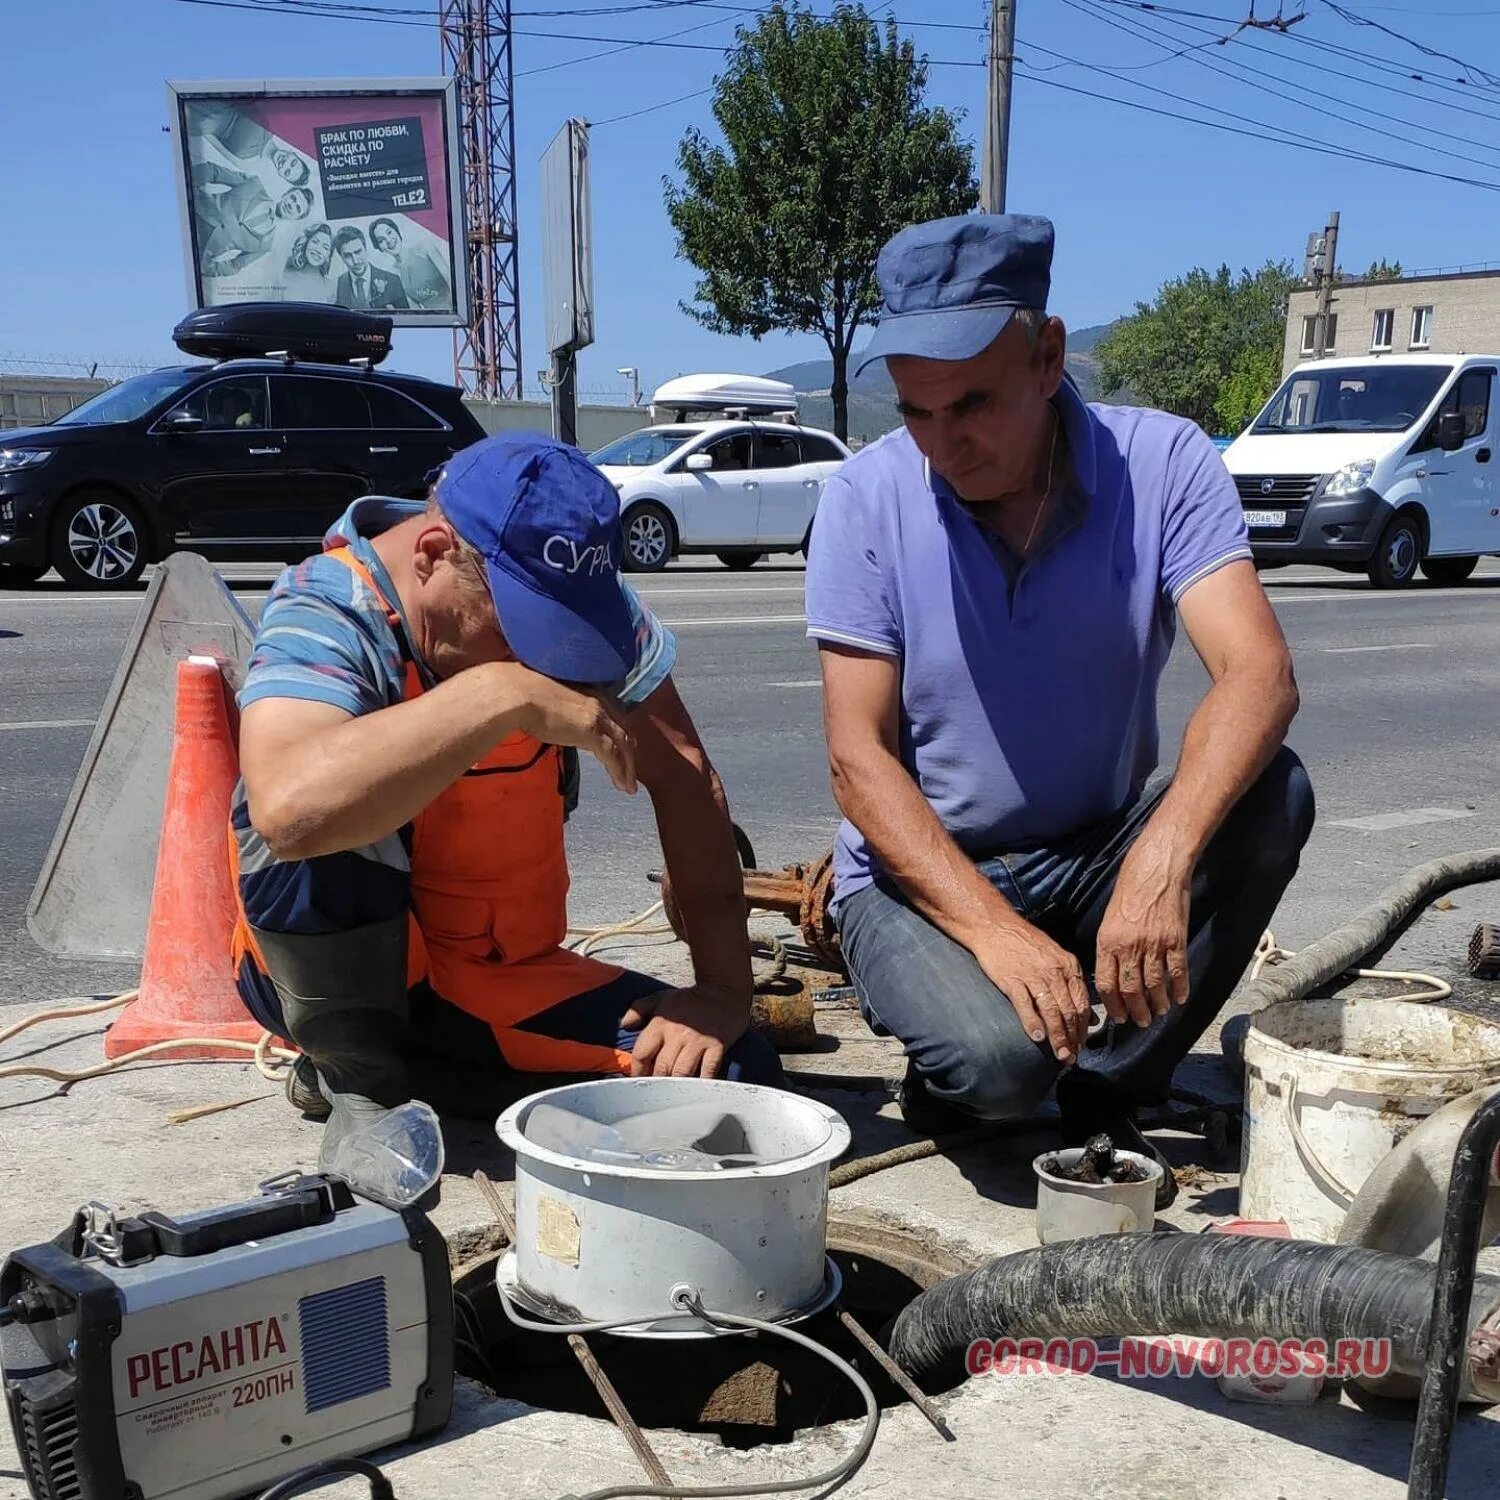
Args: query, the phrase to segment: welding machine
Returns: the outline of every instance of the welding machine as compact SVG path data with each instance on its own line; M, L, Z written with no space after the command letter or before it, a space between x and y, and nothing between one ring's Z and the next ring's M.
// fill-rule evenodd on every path
M174 1218L153 1211L121 1219L100 1205L88 1205L55 1241L11 1253L0 1272L0 1356L12 1429L33 1500L224 1500L259 1490L314 1463L357 1455L436 1432L448 1423L453 1397L453 1304L447 1247L418 1208L394 1209L356 1195L341 1177L290 1174L265 1183L249 1201Z

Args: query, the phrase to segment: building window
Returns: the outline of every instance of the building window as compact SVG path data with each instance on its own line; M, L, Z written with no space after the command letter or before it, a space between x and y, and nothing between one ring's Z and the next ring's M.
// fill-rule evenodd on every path
M1317 353L1317 326L1318 320L1316 315L1305 315L1303 319L1301 347L1300 352L1305 355L1311 355Z
M1410 344L1412 348L1428 348L1430 344L1434 309L1431 305L1413 308L1411 336Z
M1374 317L1371 347L1373 351L1387 351L1391 349L1393 341L1394 309L1382 309L1375 312Z
M1338 313L1329 313L1327 320L1327 329L1324 348L1326 353L1333 353L1336 349L1337 339Z

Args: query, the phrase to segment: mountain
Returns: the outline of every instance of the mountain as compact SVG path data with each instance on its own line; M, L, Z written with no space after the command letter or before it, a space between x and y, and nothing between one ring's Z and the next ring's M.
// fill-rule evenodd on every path
M900 420L894 408L895 392L883 362L876 362L851 381L848 407L850 443L868 442L897 426ZM801 419L811 427L832 427L832 404L829 394L833 373L831 360L805 361L768 372L768 378L789 382L799 392ZM1097 365L1092 352L1113 324L1103 324L1069 332L1066 365L1086 400L1098 400Z

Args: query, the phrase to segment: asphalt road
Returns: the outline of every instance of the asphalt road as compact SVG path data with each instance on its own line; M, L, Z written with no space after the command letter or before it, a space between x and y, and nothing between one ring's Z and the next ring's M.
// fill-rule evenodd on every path
M1500 845L1500 714L1500 562L1491 561L1464 587L1377 594L1361 579L1314 569L1286 569L1263 575L1296 654L1304 706L1291 741L1310 769L1319 800L1319 824L1299 875L1275 920L1276 936L1288 948L1310 941L1363 904L1410 865L1443 853ZM638 581L644 596L680 638L679 683L763 866L818 856L836 828L823 751L815 651L803 636L801 567L768 563L740 575L696 561ZM120 965L57 960L39 950L25 931L24 910L140 601L140 594L83 596L58 584L20 593L0 592L0 1005L116 991L135 980ZM623 919L655 899L645 873L660 864L648 801L621 797L589 765L583 805L570 828L574 921L590 923ZM1500 890L1460 892L1455 911L1430 914L1398 950L1411 961L1451 970L1477 917L1500 920ZM1181 642L1164 677L1162 704L1164 754L1170 759L1207 679L1189 648ZM224 569L252 614L274 569Z

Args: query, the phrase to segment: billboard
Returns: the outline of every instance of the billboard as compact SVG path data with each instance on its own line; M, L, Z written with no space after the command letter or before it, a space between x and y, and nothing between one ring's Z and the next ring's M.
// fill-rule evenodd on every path
M190 299L196 308L250 301L316 302L386 312L397 326L463 326L470 320L455 79L400 80L169 82L167 88Z
M575 352L594 343L594 299L589 166L589 126L582 120L572 119L558 132L541 158L544 267L548 348L553 357Z

